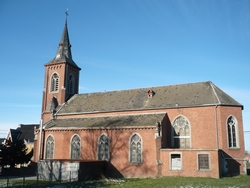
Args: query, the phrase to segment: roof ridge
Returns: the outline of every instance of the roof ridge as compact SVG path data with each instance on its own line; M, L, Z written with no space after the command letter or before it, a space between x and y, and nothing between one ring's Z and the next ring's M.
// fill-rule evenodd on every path
M204 82L185 83L181 84L165 85L155 86L141 87L135 88L125 89L115 90L105 91L107 90L103 91L99 91L86 93L81 93L77 95L87 95L91 94L106 93L116 92L123 91L131 91L145 89L159 88L164 87L171 87L178 86L195 84L208 83L213 83L210 81L202 81Z
M211 81L210 83L209 83L213 91L215 96L216 96L218 103L219 104L221 104L221 102L215 90L214 85Z

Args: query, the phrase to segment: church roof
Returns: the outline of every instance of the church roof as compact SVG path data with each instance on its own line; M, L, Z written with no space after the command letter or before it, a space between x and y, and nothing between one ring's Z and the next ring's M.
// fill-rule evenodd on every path
M134 89L92 93L80 94L75 95L62 106L60 108L57 113L57 115L70 114L88 113L107 112L117 111L136 110L156 109L163 108L173 108L188 107L201 106L218 105L235 106L239 106L243 108L243 106L211 82L209 81L207 82L202 82L185 84L164 86Z
M93 129L98 128L111 128L128 127L141 126L143 127L156 126L156 123L162 121L166 114L167 113L158 113L156 114L147 114L133 115L111 116L104 116L94 117L80 118L60 119L56 119L51 121L47 124L46 129L60 128L85 128L89 129L89 128Z
M46 64L47 65L60 63L65 62L63 63L68 63L79 69L80 69L73 60L72 57L71 49L71 45L70 43L68 31L67 24L67 19L66 21L62 35L58 48L56 55L51 61Z

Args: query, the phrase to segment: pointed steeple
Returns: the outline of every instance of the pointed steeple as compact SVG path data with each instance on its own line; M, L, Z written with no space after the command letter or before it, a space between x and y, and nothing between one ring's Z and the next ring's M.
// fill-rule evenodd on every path
M69 63L74 66L78 68L79 68L75 63L72 58L71 48L71 44L70 43L68 31L67 24L67 20L68 12L66 12L66 19L64 28L61 39L59 43L58 49L56 55L48 64L52 64L64 62Z
M63 104L75 94L78 94L79 88L79 77L81 68L79 68L73 60L71 52L71 47L67 25L68 25L68 19L67 21L68 12L66 12L66 19L64 28L55 57L45 65L45 70L44 85L42 105L42 119L46 122L50 120L57 109L58 106Z

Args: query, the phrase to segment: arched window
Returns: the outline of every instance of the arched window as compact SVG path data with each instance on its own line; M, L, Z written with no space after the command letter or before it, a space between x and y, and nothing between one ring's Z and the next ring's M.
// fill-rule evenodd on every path
M47 137L46 144L46 154L45 158L48 159L53 159L54 151L54 139L51 135Z
M74 79L73 75L70 74L68 77L67 84L67 90L68 94L73 94L74 92Z
M142 140L140 136L141 135L135 134L133 134L130 139L130 163L142 163Z
M177 148L189 148L191 147L190 134L190 125L188 119L182 116L178 116L174 121L172 125L173 126L172 137L172 147Z
M99 137L98 142L98 160L104 160L109 161L110 157L110 142L108 136L104 134L103 134Z
M228 137L228 144L229 148L235 148L239 147L238 138L238 126L236 118L235 118L232 116L231 116L227 119L227 123Z
M81 152L80 148L81 146L80 141L80 137L78 135L74 135L71 141L71 159L79 159L81 158L80 153Z
M59 85L59 77L55 72L52 76L51 81L51 92L55 92L58 91Z

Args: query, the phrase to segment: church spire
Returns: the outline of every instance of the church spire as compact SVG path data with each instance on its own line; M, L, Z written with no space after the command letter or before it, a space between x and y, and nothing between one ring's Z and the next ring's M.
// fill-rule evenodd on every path
M44 122L49 121L53 116L56 111L57 107L63 104L75 94L78 94L79 88L79 77L81 68L76 65L72 58L71 49L67 25L68 25L68 11L65 11L66 17L64 29L60 40L57 52L55 56L51 61L44 65L45 67L45 73L44 86L42 106L42 118Z
M59 43L58 49L56 55L48 64L53 64L61 62L64 62L69 63L74 66L78 68L79 68L75 63L72 58L71 47L71 46L69 38L67 23L68 21L68 9L65 13L66 15L66 19L64 28L61 39Z

